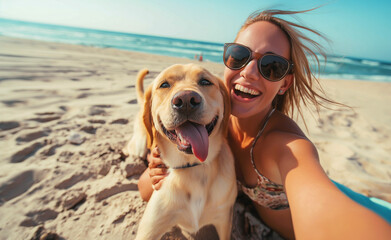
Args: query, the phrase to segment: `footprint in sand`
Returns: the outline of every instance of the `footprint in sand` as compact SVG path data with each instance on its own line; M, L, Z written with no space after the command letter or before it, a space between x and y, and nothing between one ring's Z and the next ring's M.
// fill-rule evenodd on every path
M38 154L40 154L42 156L48 156L46 157L53 156L56 152L57 148L58 148L64 145L65 144L55 144L55 145L43 147L42 150L40 150Z
M31 211L26 214L27 218L20 223L20 226L30 227L39 225L49 220L53 220L53 219L57 218L58 214L59 213L51 209L43 209L41 210L35 211ZM39 238L42 239L44 238Z
M89 123L98 124L104 124L107 122L105 120L101 119L89 119L88 121Z
M20 126L20 123L16 121L1 121L0 124L0 130L8 130L16 128Z
M33 170L27 170L25 171L20 173L10 178L4 182L0 183L0 200L3 201L8 201L14 198L19 196L29 190L31 186L37 182L37 180L34 176L39 175Z
M24 161L30 157L36 154L37 151L47 145L47 141L43 141L37 141L29 145L24 147L20 150L15 153L11 156L10 161L12 163L19 163ZM20 144L31 142L38 139L45 137L46 137L51 133L51 129L43 129L45 130L34 131L30 131L20 134L16 139L17 143ZM44 152L44 155L49 156L55 154L55 149L59 146L52 146Z
M128 183L126 183L116 184L112 186L102 189L95 194L95 200L98 202L118 194L128 191L135 191L138 189L137 184L138 183L132 182Z
M357 121L358 115L350 110L342 110L338 111L333 111L332 113L324 112L321 115L321 117L318 122L318 126L321 131L325 133L329 133L342 138L356 137L358 133L355 126Z
M96 105L93 105L93 107L106 108L112 108L113 106L112 105L104 104L100 104Z
M50 130L38 130L40 131L35 131L26 133L19 136L16 139L17 142L29 142L42 137L48 136L50 132Z
M29 120L36 121L42 123L43 123L55 120L60 119L62 115L62 113L50 112L43 112L41 113L35 113L38 117L27 119Z
M13 107L17 105L26 104L26 101L18 100L5 100L1 102L8 107Z
M130 104L137 104L137 99L131 99L131 100L126 103Z
M79 182L86 180L91 177L92 177L93 173L89 172L85 173L76 173L72 175L69 177L67 177L62 180L57 184L56 183L55 188L60 189L67 189L73 186Z
M80 130L90 134L95 134L97 129L98 128L96 128L92 126L83 126Z
M105 110L97 106L93 106L89 108L88 114L91 116L101 115L103 116L107 115Z
M19 163L24 161L28 158L32 156L41 148L45 145L45 144L41 142L36 142L32 144L15 153L11 156L10 161L12 163Z
M92 94L88 93L82 93L80 94L76 97L77 99L86 98L90 96Z
M128 124L129 120L128 122L128 119L125 119L121 118L119 119L114 120L109 124L125 124L123 125Z
M99 105L94 105L89 108L88 113L91 116L99 115L106 116L107 114L105 109L108 109L113 107L112 105L104 104L97 104Z
M64 105L60 106L59 105L59 109L65 112L66 111L67 111L70 109L66 106L62 106Z

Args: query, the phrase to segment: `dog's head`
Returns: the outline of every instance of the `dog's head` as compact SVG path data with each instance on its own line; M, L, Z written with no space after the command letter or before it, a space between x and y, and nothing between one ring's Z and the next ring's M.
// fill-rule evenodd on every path
M160 145L164 145L170 148L174 145L182 152L186 154L193 154L202 162L206 160L209 152L209 146L213 144L221 144L222 139L226 136L230 111L230 106L228 93L222 81L202 67L192 64L185 65L174 65L161 72L152 83L145 93L145 97L143 119L148 135L148 147L150 148L153 143Z

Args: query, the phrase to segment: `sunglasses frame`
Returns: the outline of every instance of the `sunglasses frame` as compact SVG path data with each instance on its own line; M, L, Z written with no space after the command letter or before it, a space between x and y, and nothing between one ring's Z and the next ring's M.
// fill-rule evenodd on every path
M248 47L244 45L237 43L226 43L224 44L224 48L223 61L225 66L232 70L238 70L244 68L248 63L254 59L257 59L257 65L259 73L266 79L269 81L276 82L281 80L287 75L292 73L293 71L294 64L289 60L277 54L271 53L261 54L253 51ZM287 61L288 65L288 67L285 73L279 79L273 80L265 76L262 71L260 67L260 64L262 60L265 56L275 56L283 59L283 60ZM228 48L229 47L233 45L235 45L240 46L246 49L247 49L250 54L249 58L246 61L243 65L237 68L233 68L229 66L227 66L225 59L225 55Z

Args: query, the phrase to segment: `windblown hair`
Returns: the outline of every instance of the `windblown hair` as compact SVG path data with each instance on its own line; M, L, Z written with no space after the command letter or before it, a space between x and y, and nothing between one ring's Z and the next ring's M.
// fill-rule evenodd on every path
M315 69L319 70L321 66L316 52L322 55L326 61L327 57L322 46L313 40L304 35L300 30L304 30L312 33L328 41L327 39L318 32L314 30L304 26L276 17L276 15L288 15L292 16L296 14L312 11L313 9L301 11L286 11L274 10L257 11L250 15L242 26L237 35L253 23L261 21L267 21L276 25L285 33L290 43L290 52L291 60L294 64L293 71L293 85L288 89L284 95L277 95L273 102L277 109L287 115L293 117L296 109L298 114L304 119L301 106L301 102L306 107L310 104L314 105L318 113L321 106L324 107L329 104L343 106L347 105L336 102L326 97L325 93L318 79L311 69L308 58L314 59L317 65Z

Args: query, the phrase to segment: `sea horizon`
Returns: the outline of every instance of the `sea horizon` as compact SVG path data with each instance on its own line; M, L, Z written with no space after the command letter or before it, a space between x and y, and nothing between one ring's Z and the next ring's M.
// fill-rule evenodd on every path
M208 61L222 63L223 47L223 43L201 41L197 40L184 39L161 36L156 36L125 32L59 25L24 21L11 19L0 18L0 35L10 37L21 38L45 41L91 46L103 48L113 48L132 51L184 58L193 59L202 55L204 61ZM332 79L345 79L387 82L391 82L391 62L381 60L338 55L339 54L327 54L327 61L324 65L324 60L322 56L318 55L321 62L320 77ZM316 66L312 60L311 67Z

